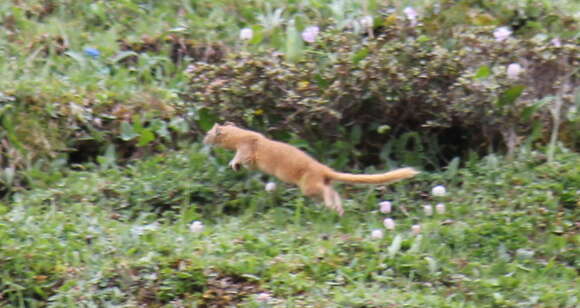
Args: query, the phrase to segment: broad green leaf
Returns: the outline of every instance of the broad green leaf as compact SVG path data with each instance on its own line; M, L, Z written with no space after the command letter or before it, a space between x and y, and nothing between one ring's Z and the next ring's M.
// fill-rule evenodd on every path
M144 146L148 145L151 142L155 140L155 135L150 129L146 128L142 130L140 135L139 138L137 146Z
M264 37L264 35L262 27L257 26L253 26L255 27L252 27L253 35L251 39L250 39L248 43L252 45L256 45L261 43Z
M203 130L208 131L210 130L217 121L217 116L211 112L206 108L203 108L198 111L198 124Z
M299 33L296 27L293 19L288 26L286 33L286 56L287 60L291 62L295 62L299 60L302 54L303 50L303 43Z
M104 155L100 156L97 157L97 161L102 169L105 170L115 166L116 164L116 154L115 147L113 144L109 144L106 149Z
M424 35L420 35L417 39L418 42L421 43L427 42L431 40L428 36Z
M165 138L169 137L169 133L170 134L168 129L167 124L165 121L158 119L154 119L151 124L150 129L154 132L159 136Z
M436 260L432 257L426 257L426 259L428 263L428 267L431 274L433 274L437 273L438 268L438 264Z
M497 104L498 106L502 107L506 105L510 105L514 103L521 95L522 94L525 87L524 85L515 85L510 88L503 93L499 98Z
M522 111L521 115L524 120L524 121L528 122L531 118L540 108L548 103L554 99L554 97L553 96L549 96L540 100L529 106L526 106Z
M455 157L449 164L447 167L447 172L446 170L447 176L448 178L453 179L454 179L458 171L459 167L460 159L459 157Z
M389 247L388 250L388 254L390 258L393 258L400 250L402 242L403 239L401 235L396 235L393 241Z
M490 67L486 65L479 67L474 77L474 79L481 79L489 77L489 76L491 73Z
M131 119L133 123L133 128L136 133L139 134L144 128L142 124L141 117L139 114L134 114Z
M314 77L314 80L317 85L321 88L327 88L330 84L330 82L322 77L320 74L316 74Z
M354 64L357 64L362 60L368 56L369 52L370 51L366 48L362 48L355 53L352 60Z
M84 66L86 63L86 61L82 54L76 52L70 51L66 52L65 53L65 54L75 60L80 66Z
M361 125L355 125L351 131L351 141L353 144L357 144L360 143L362 135L362 130L360 126Z
M121 124L121 134L120 138L124 141L128 141L133 139L138 136L139 136L134 130L132 125L128 122L127 121L123 121Z
M186 120L180 117L175 117L174 119L173 117L169 124L169 128L170 128L180 133L185 133L190 130Z
M129 57L133 56L138 57L139 55L139 54L133 51L125 51L118 53L118 54L111 58L111 62L116 63L121 61Z

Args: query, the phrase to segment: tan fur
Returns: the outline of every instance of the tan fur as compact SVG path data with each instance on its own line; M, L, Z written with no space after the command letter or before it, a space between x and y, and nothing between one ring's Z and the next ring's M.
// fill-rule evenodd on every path
M322 164L301 150L288 144L272 140L259 133L237 127L230 122L223 125L215 124L213 128L209 131L204 139L205 144L215 145L223 148L237 151L234 157L229 164L235 171L241 165L247 168L260 170L276 177L285 182L294 184L299 186L304 194L308 196L321 198L327 207L337 211L341 216L343 212L341 199L337 192L330 185L333 180L342 182L376 184L393 182L399 180L409 178L420 173L412 168L403 168L381 174L365 175L359 175L337 172L329 167Z

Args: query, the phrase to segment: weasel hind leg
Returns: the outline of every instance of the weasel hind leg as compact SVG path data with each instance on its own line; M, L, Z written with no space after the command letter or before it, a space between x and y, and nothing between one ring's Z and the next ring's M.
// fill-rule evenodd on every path
M342 207L342 202L340 196L331 186L327 185L325 186L324 187L324 201L326 206L338 212L339 215L342 216L344 212L344 211Z
M315 198L322 199L326 207L336 211L340 215L342 216L344 212L342 205L341 199L337 192L330 186L322 183L310 183L313 185L301 185L301 190L306 196Z

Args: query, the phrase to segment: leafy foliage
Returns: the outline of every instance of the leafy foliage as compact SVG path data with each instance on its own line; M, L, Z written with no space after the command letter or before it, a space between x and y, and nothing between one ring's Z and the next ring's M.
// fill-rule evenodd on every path
M191 74L192 103L201 103L224 119L244 123L248 126L280 131L290 128L303 138L313 140L323 137L332 140L343 138L344 133L334 127L362 127L367 153L378 153L387 138L396 138L410 131L421 131L424 135L419 144L435 137L444 146L454 146L457 153L461 148L482 151L487 147L502 144L513 153L519 136L530 134L535 126L529 123L550 127L550 111L538 103L555 95L558 89L565 88L561 94L565 99L564 110L572 110L575 78L565 78L574 74L579 49L572 42L556 47L546 38L527 39L514 37L503 43L492 39L492 27L462 28L442 36L433 36L427 28L410 28L402 21L391 24L385 22L374 40L365 40L355 33L340 35L329 29L315 45L308 48L299 63L288 62L276 54L256 54L241 53L220 64L196 63L188 70ZM525 64L526 73L514 79L506 74L506 67L515 60ZM562 124L562 134L577 139L576 120ZM547 134L534 137L547 139Z

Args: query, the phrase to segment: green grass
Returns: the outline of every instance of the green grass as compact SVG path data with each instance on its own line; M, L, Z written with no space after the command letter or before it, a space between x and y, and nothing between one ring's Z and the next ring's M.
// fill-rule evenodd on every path
M553 164L547 164L539 154L522 154L516 161L506 162L494 156L468 163L466 168L423 174L412 180L386 187L340 186L340 191L346 200L346 212L343 218L302 197L295 188L282 185L272 194L263 190L265 179L255 173L234 173L226 168L230 155L219 151L210 157L205 149L194 146L191 150L153 157L123 169L116 168L70 172L52 187L16 194L14 201L0 205L0 304L9 307L39 306L72 307L194 306L199 305L268 307L256 301L258 294L266 292L271 295L270 305L281 307L571 307L578 305L578 228L577 224L580 181L580 155L572 153L561 153ZM382 229L382 220L388 215L379 213L377 203L382 200L393 200L394 211L389 215L397 221L396 231L386 231L383 239L375 240L370 237L371 230ZM422 205L445 202L447 214L424 215ZM429 190L437 184L445 185L449 193L444 197L432 197ZM195 220L203 221L205 228L202 233L191 233L188 225ZM409 231L412 224L422 224L422 233L417 237Z
M273 1L142 1L33 0L0 2L0 178L0 246L0 307L408 307L575 307L579 305L579 260L580 154L561 150L551 164L539 153L522 151L513 162L494 155L457 164L451 163L448 168L389 186L338 186L345 201L346 214L341 218L301 195L296 188L280 184L274 193L265 192L263 184L273 179L251 172L234 173L226 167L232 153L210 151L196 144L183 151L170 152L160 143L149 139L154 134L170 143L168 135L189 132L183 118L188 77L183 71L191 62L203 60L207 50L227 53L287 51L287 25L294 19L299 32L308 25L320 25L322 32L342 32L345 26L369 14L381 20L391 6L403 20L402 8L411 3L422 13L433 0L391 2L336 0ZM530 31L569 40L578 38L572 21L577 21L578 1L545 1L548 16L528 5L528 11L517 10L527 1L493 1L485 11L475 2L443 15L442 22L461 27L467 18L477 17L493 26L511 23L515 13L531 18ZM313 145L311 151L332 165L347 166L353 158L354 144L336 143L333 151L324 143ZM132 153L137 157L154 152L163 153L120 167L116 159ZM446 203L447 214L425 215L423 205ZM247 43L239 41L239 30L246 27L254 28L255 38ZM80 164L71 165L70 152L93 150ZM420 163L428 154L412 152L403 145L397 151ZM430 195L433 185L446 185L449 195L438 199ZM395 210L389 215L379 213L378 202L392 200ZM397 222L396 231L384 231L383 220L387 215ZM186 46L187 56L178 60L172 52L174 46ZM202 221L205 227L201 234L190 231L192 221ZM102 55L94 59L84 54L85 47L97 48ZM380 240L371 239L372 230L381 229L386 235ZM422 234L412 235L411 225L421 224ZM133 145L140 142L153 144L148 151ZM258 301L262 293L272 297L268 303ZM119 138L127 142L126 147L113 145ZM389 160L390 152L380 157Z

